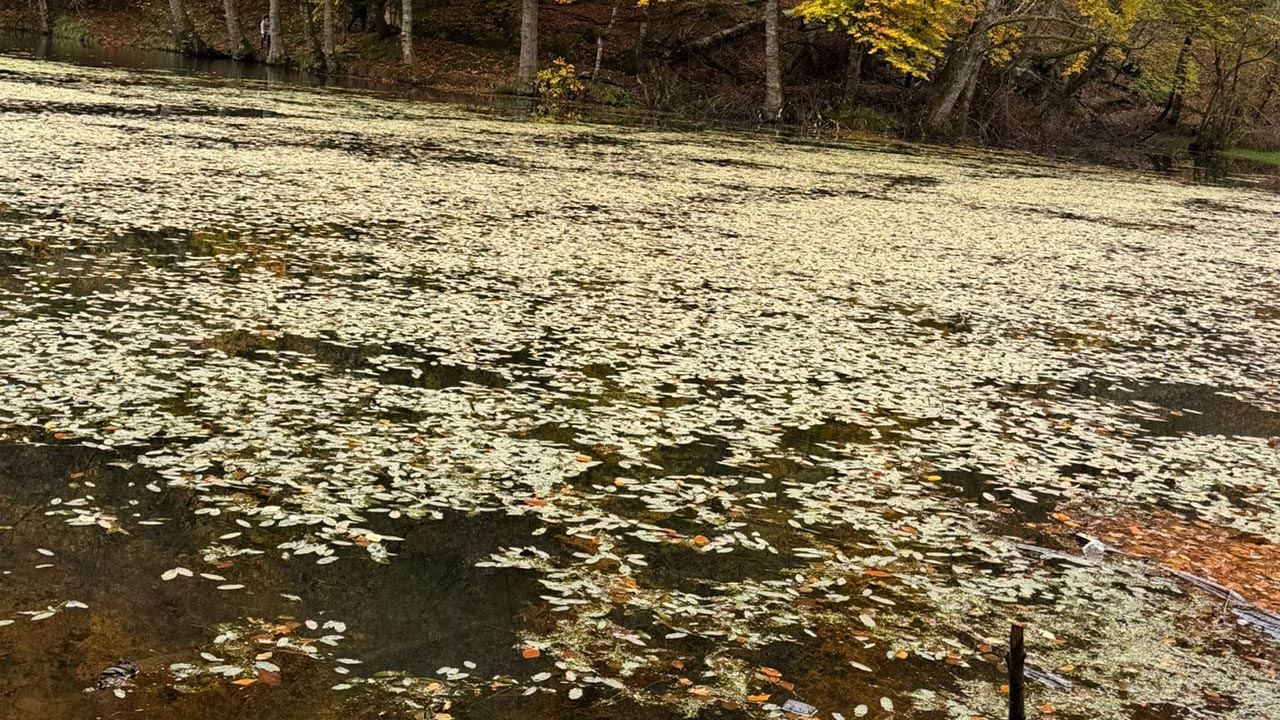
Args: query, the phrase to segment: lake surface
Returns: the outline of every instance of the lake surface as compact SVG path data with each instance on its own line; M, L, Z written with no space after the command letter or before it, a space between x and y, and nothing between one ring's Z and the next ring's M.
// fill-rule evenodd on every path
M994 718L1003 715L1001 644L1011 621L1027 622L1030 665L1069 676L1071 688L1030 687L1031 703L1063 718L1273 717L1280 686L1267 664L1277 640L1242 623L1221 603L1120 556L1084 564L1048 530L1069 502L1140 513L1161 510L1280 543L1280 198L1258 190L1191 185L1016 156L900 148L897 152L759 136L526 122L452 106L261 81L39 61L0 55L0 694L0 717L281 718L777 718L788 699L815 706L823 718ZM97 674L120 658L139 666L131 683L94 690ZM1058 547L1061 557L1026 550L1026 544Z

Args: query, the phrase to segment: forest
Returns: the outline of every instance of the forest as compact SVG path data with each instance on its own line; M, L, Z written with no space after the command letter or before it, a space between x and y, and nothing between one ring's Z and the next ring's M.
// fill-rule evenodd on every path
M701 120L758 123L969 142L1120 162L1241 147L1261 151L1280 150L1280 0L800 0L363 0L29 0L0 17L2 24L97 42L176 49L187 54L229 56L329 73L440 85L475 93L524 93L554 104L600 104Z

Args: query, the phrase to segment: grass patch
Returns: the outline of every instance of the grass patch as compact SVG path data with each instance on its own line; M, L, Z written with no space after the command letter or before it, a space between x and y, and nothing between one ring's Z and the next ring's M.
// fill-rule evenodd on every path
M1280 151L1265 151L1236 148L1224 151L1222 154L1226 157L1260 163L1280 166Z

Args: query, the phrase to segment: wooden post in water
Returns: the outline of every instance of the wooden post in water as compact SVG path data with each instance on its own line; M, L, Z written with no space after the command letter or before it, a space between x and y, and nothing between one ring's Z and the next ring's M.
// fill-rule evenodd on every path
M1025 658L1024 637L1024 625L1015 622L1011 627L1009 648L1006 662L1008 667L1009 689L1009 720L1025 720L1024 671Z

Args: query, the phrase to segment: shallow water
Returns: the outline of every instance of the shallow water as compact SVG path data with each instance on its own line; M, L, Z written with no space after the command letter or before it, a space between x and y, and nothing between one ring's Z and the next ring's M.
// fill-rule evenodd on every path
M1118 559L1093 568L1022 552L1060 502L1088 498L1138 510L1160 508L1279 540L1280 292L1280 203L1274 195L975 153L885 152L737 135L510 121L451 106L308 88L0 57L0 597L0 690L8 717L605 717L769 717L792 697L849 718L999 716L1001 671L989 658L1012 619L1032 625L1031 664L1048 670L1071 665L1072 690L1031 689L1067 719L1203 712L1206 687L1232 700L1225 717L1267 718L1280 685L1243 656L1272 642L1230 622L1205 599ZM117 657L139 664L133 685L85 692Z

